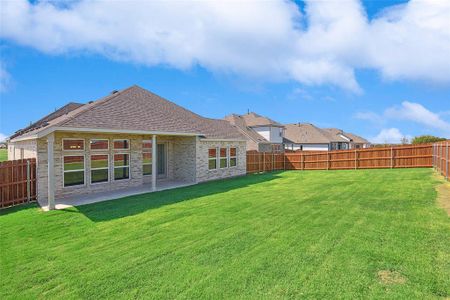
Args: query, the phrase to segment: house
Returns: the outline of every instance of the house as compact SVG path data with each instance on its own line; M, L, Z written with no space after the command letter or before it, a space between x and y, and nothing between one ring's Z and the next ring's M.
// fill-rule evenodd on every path
M286 124L285 129L284 148L287 150L320 151L339 150L343 149L366 148L370 146L369 142L361 137L353 134L347 133L339 129L331 128L321 129L312 124L306 123L298 123L296 124Z
M8 159L37 158L37 192L38 202L42 205L48 205L49 209L55 208L55 200L94 193L104 193L126 188L150 187L149 191L158 189L159 184L170 182L188 184L246 174L246 139L235 126L224 120L205 118L177 105L138 86L134 86L120 91L116 91L101 99L84 104L70 103L11 136L8 145Z
M232 114L223 118L232 124L237 127L247 140L247 150L255 150L261 152L277 152L283 150L283 146L284 126L281 124L269 118L257 114L253 112L242 115Z

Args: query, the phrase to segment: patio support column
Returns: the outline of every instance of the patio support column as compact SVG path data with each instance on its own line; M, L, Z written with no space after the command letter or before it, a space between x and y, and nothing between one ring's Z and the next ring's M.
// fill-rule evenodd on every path
M153 191L156 190L157 169L157 139L156 135L153 135L152 138L152 189Z
M47 146L48 162L47 160L48 168L48 208L49 210L53 210L55 209L54 188L55 184L54 167L54 135L52 132L47 138Z

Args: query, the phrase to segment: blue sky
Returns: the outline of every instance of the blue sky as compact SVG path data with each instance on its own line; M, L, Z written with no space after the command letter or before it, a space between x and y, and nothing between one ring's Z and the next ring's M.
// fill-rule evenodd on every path
M450 137L450 62L450 36L445 18L450 9L445 2L420 8L421 3L400 1L347 1L336 10L334 2L300 2L292 3L274 1L270 3L250 2L242 7L198 7L187 14L185 7L173 7L169 4L161 7L145 6L139 9L129 9L126 13L141 21L131 27L118 21L110 24L107 16L85 11L101 11L103 2L68 1L65 5L33 1L14 5L2 3L0 77L0 135L8 135L70 101L85 102L99 98L115 90L137 84L204 116L219 118L231 113L245 113L249 109L283 123L310 122L322 127L335 127L359 134L376 142L398 142L401 137L428 134ZM145 10L165 17L147 24ZM424 17L431 26L422 28ZM123 8L117 7L111 14L122 12ZM188 19L180 21L177 11ZM136 33L136 28L145 31L145 35ZM261 22L268 17L273 18L271 22ZM144 3L135 1L136 7ZM417 42L423 36L425 40Z

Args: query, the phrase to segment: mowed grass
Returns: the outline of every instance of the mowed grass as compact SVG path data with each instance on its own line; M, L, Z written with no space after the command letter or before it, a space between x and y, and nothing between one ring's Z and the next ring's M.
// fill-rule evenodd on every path
M205 298L209 299L248 298L370 298L423 299L450 297L450 218L436 203L435 187L439 183L430 169L410 169L406 170L296 171L254 175L228 180L207 183L174 190L136 196L61 211L41 212L33 205L4 211L0 219L1 241L1 275L0 298L88 298L92 299L107 298Z
M7 149L0 149L0 162L5 161L9 158L8 157Z

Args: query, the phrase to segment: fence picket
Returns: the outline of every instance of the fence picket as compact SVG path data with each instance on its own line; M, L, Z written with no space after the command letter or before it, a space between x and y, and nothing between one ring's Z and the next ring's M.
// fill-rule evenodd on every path
M36 200L36 160L34 159L26 159L11 161L0 162L0 208L3 208Z

